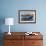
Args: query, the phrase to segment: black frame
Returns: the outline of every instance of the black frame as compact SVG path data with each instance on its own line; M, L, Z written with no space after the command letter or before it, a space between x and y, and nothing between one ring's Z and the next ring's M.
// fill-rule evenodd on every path
M36 23L36 10L20 10L18 11L18 21L19 23ZM27 19L27 16L29 18L29 16L33 18L32 20L31 19L29 20ZM24 19L24 14L25 14L25 17L27 20ZM28 11L30 14L28 15ZM22 12L24 12L23 14ZM21 17L22 15L23 17ZM34 11L34 14L33 14ZM27 13L26 13L27 12ZM26 14L25 13L26 13ZM31 15L31 16L30 15ZM33 17L32 16L33 16ZM22 18L22 19L21 18ZM33 19L34 19L34 20ZM28 21L27 21L28 20Z

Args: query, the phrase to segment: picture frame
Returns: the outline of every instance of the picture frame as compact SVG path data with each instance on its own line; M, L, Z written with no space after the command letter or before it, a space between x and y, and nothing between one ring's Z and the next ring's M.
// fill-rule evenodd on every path
M36 23L36 10L19 10L18 13L19 19L18 17L18 22L21 23Z

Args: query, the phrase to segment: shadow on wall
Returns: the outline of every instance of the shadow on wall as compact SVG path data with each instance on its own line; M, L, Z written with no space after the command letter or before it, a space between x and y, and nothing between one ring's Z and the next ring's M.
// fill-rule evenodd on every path
M4 16L0 16L0 46L3 46L3 38L4 40L3 35L4 33L2 31L2 26L5 22L5 17Z

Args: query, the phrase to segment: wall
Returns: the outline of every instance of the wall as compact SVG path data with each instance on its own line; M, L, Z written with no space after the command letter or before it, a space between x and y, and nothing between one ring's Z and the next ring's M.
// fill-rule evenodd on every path
M11 27L11 31L23 31L21 32L26 31L31 31L29 32L33 31L37 31L44 32L46 31L46 25L45 27L46 23L46 20L45 22L46 18L46 14L45 11L46 13L46 8L45 4L46 4L45 0L1 0L1 12L0 17L3 17L1 18L6 17L4 18L9 17L13 17L15 20L14 26ZM34 9L36 10L36 24L19 24L18 21L18 10L31 10ZM8 28L4 23L1 27L2 32L8 31Z
M11 26L11 31L14 32L20 32L18 31L22 32L27 31L32 32L30 31L34 32L35 31L44 32L45 34L46 30L46 20L45 22L46 18L46 0L0 0L0 18L3 19L8 17L12 17L16 20L14 20L15 22L13 26ZM34 9L36 10L36 24L30 24L32 23L28 24L19 24L18 21L18 10L31 10ZM0 26L0 32L8 32L8 26L7 26L3 23L1 23Z

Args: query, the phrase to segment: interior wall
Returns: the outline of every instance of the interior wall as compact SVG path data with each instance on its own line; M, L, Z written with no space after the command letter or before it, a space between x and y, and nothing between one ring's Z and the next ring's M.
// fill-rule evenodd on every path
M21 32L26 31L32 32L31 31L35 32L33 31L37 31L44 32L46 31L46 21L45 21L46 19L46 15L45 11L46 13L46 8L45 4L46 4L45 0L0 0L1 2L1 3L0 7L1 5L0 10L1 10L0 14L0 18L2 18L13 17L14 19L14 24L15 25L11 26L11 31L15 32L14 31L16 32L17 31L23 31ZM34 10L32 9L36 10L36 23L34 25L33 23L27 24L19 24L18 22L18 18L19 14L18 16L18 10ZM1 31L3 32L7 32L8 30L8 26L4 24L2 24L1 27Z

